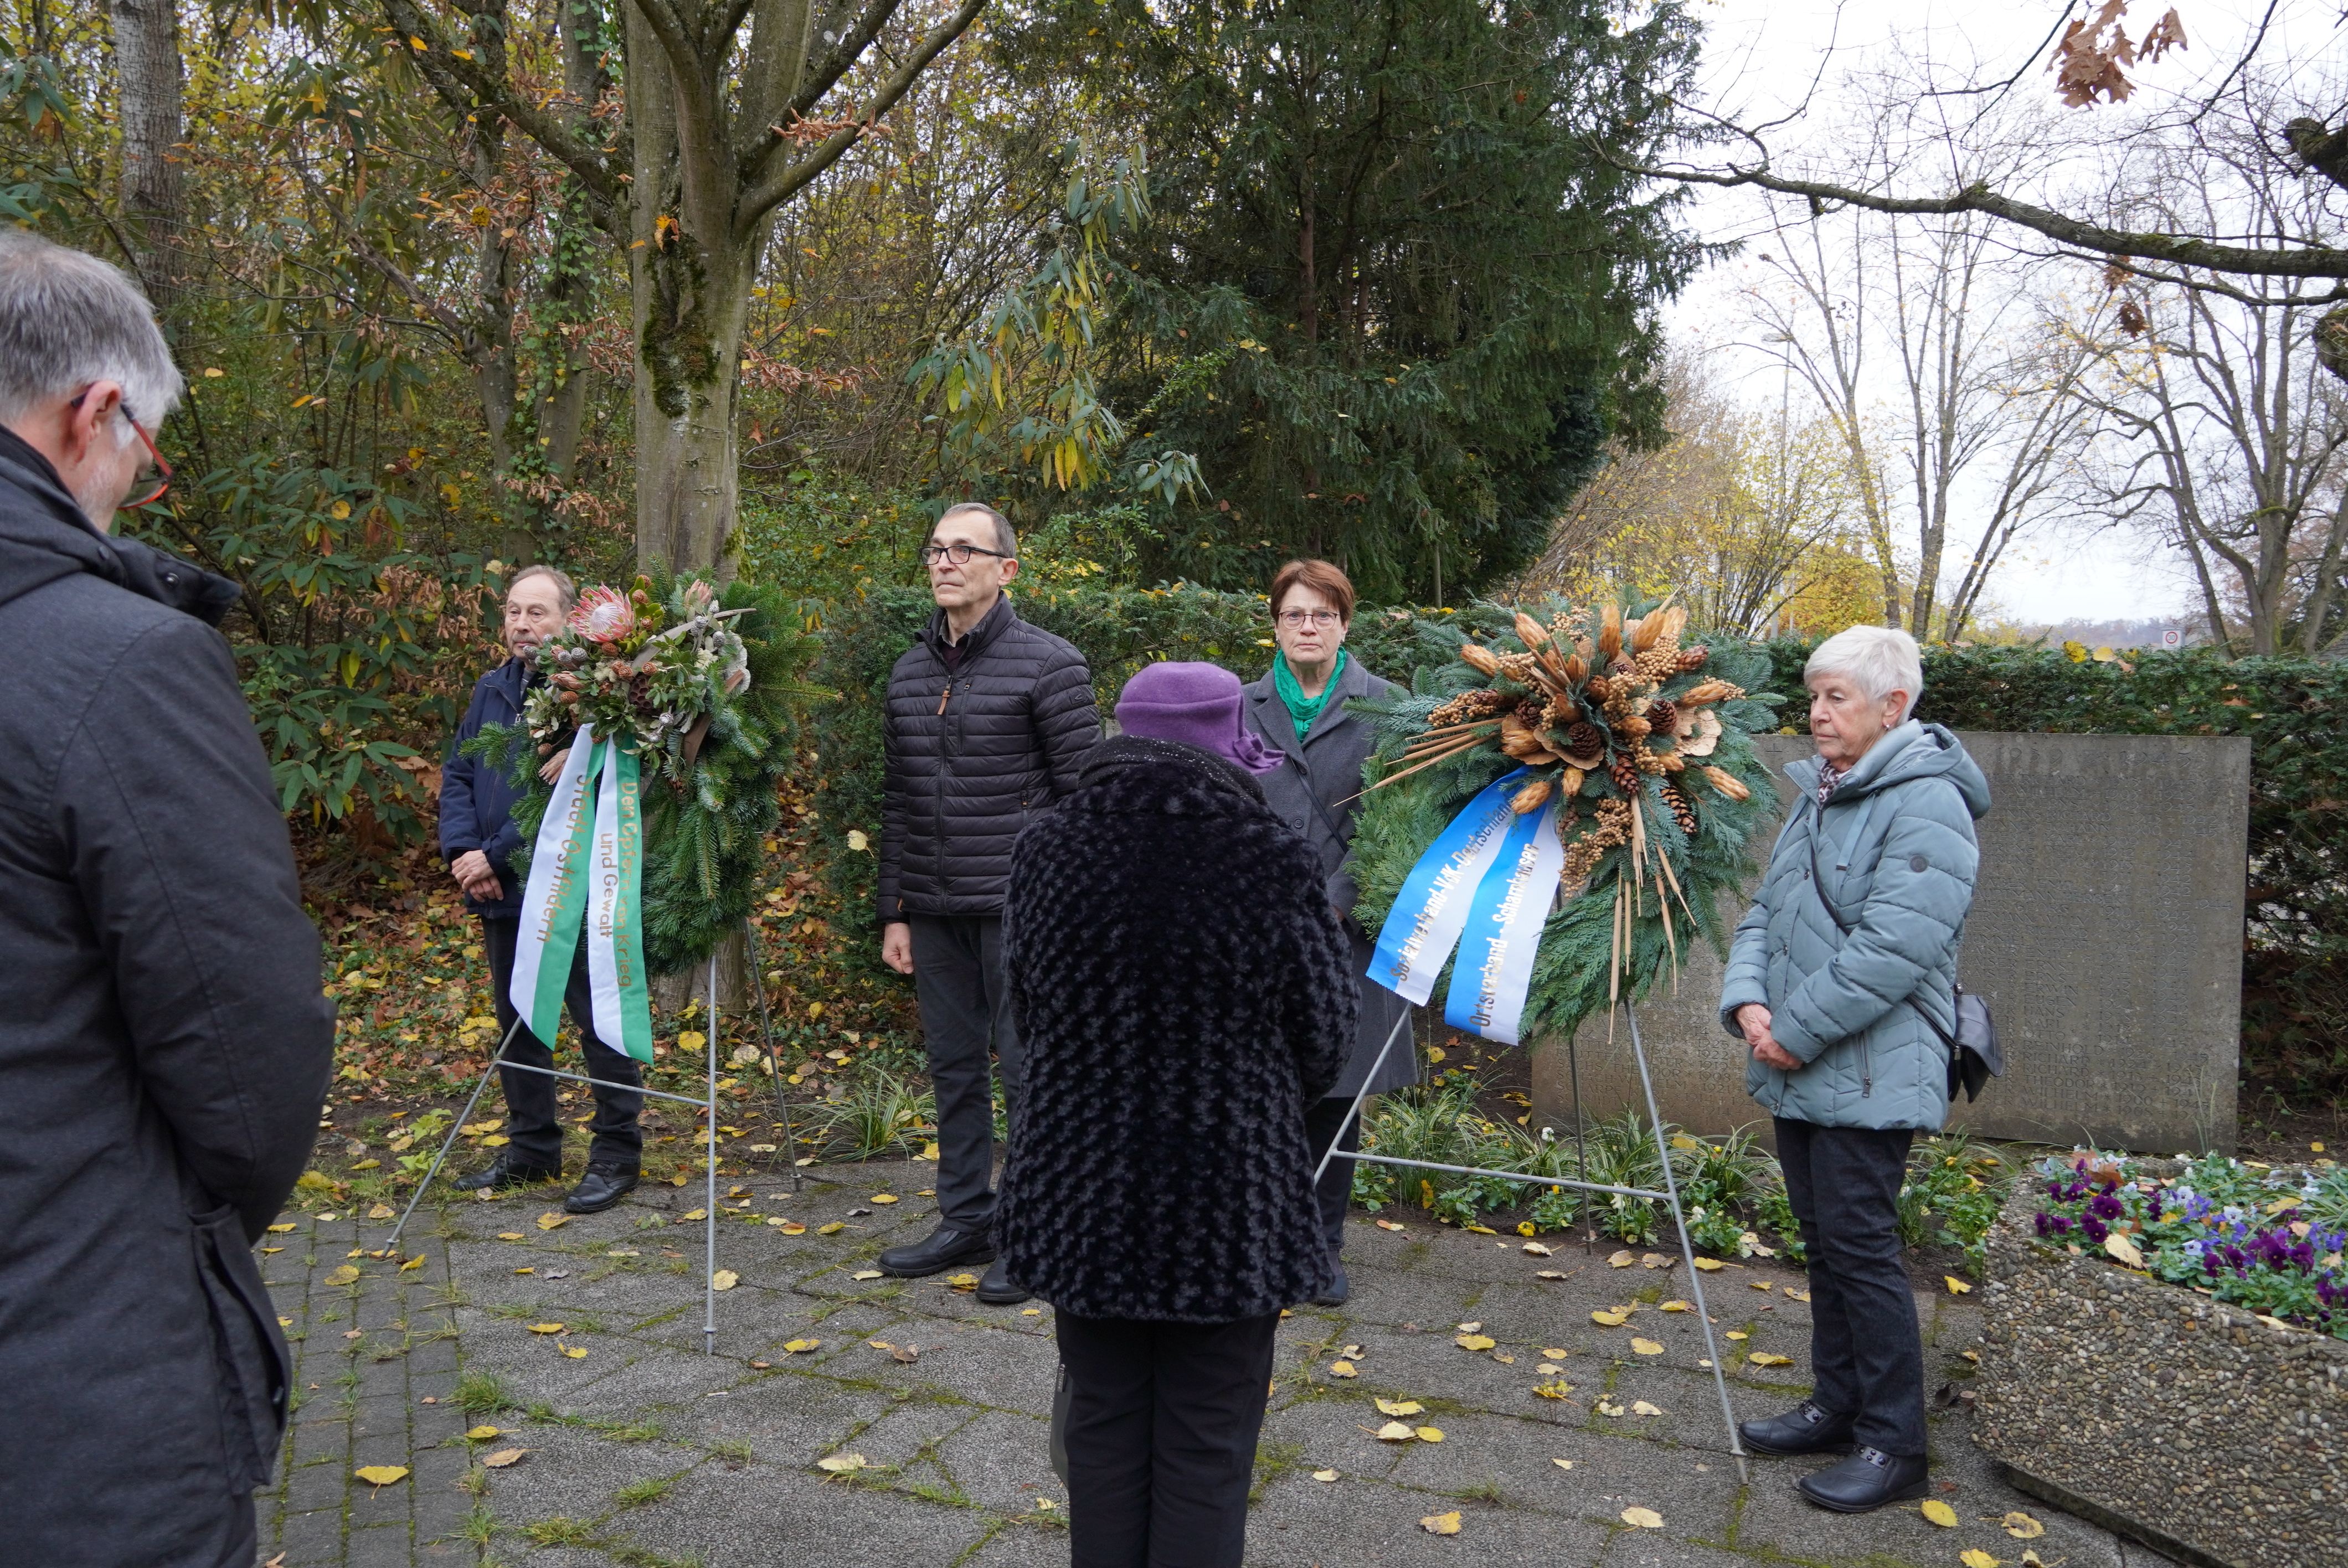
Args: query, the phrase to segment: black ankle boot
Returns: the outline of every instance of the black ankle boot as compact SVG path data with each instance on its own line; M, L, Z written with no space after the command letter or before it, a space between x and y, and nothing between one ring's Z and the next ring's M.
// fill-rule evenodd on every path
M932 1235L920 1242L891 1248L880 1253L876 1261L882 1272L898 1277L923 1277L963 1264L991 1262L996 1255L986 1232L966 1230L942 1224Z
M639 1173L636 1170L618 1165L591 1164L581 1183L566 1199L563 1206L567 1212L576 1214L585 1214L602 1212L612 1207L638 1184Z
M1747 1447L1765 1454L1789 1456L1823 1452L1848 1453L1852 1450L1853 1417L1830 1413L1807 1399L1791 1411L1775 1418L1741 1423L1737 1431Z
M1929 1486L1926 1457L1898 1457L1861 1445L1851 1457L1832 1467L1799 1481L1796 1487L1813 1504L1841 1513L1859 1513L1924 1495Z
M559 1180L561 1174L560 1167L541 1167L523 1164L501 1152L486 1169L457 1179L453 1184L458 1190L469 1191L486 1189L503 1191L518 1187Z

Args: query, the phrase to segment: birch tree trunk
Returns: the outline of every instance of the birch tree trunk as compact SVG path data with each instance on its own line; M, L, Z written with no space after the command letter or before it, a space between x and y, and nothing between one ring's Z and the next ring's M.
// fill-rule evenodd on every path
M110 17L115 53L121 149L119 198L125 228L134 248L133 260L150 301L160 310L167 308L185 280L186 258L180 237L186 213L179 148L184 142L183 83L174 0L110 0Z

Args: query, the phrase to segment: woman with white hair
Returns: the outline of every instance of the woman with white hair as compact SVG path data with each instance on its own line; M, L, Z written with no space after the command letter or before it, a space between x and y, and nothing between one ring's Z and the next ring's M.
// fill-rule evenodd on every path
M1747 1445L1770 1454L1840 1453L1850 1457L1797 1483L1813 1504L1859 1513L1925 1492L1927 1467L1921 1344L1897 1227L1896 1203L1913 1136L1940 1129L1947 1114L1958 947L1974 888L1978 855L1973 825L1990 805L1985 779L1952 732L1909 717L1923 685L1917 643L1906 632L1861 625L1828 639L1805 667L1816 755L1786 770L1802 789L1751 909L1735 932L1719 1010L1725 1028L1749 1046L1748 1091L1772 1115L1787 1193L1807 1254L1812 1295L1814 1394L1787 1414L1739 1427Z

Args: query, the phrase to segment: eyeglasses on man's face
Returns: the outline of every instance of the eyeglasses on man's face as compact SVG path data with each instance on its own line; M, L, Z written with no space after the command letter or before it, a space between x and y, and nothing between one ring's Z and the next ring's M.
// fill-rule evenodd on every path
M1281 625L1292 629L1300 629L1309 623L1317 627L1326 628L1338 623L1341 618L1337 611L1326 609L1312 610L1291 609L1281 612L1276 618Z
M926 544L919 549L920 558L925 566L936 566L942 559L957 566L967 566L974 555L1004 559L1014 559L1007 552L985 548L966 543L958 542L948 545Z
M123 499L118 505L121 509L135 509L157 501L168 491L173 470L161 455L145 428L137 419L127 402L119 402L117 408L145 446L155 470L153 479L135 497ZM87 399L89 392L86 389L69 401L68 406L78 409Z

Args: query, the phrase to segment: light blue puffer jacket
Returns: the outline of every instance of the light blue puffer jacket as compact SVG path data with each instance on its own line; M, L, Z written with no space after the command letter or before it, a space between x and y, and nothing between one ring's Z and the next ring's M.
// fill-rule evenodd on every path
M1757 1001L1770 1009L1776 1041L1806 1065L1785 1072L1748 1061L1748 1091L1771 1114L1826 1126L1938 1130L1946 1119L1948 1048L1935 1028L1953 1030L1958 948L1974 890L1979 855L1972 823L1988 813L1987 781L1952 732L1910 720L1885 735L1838 785L1822 814L1816 804L1819 760L1806 758L1785 770L1801 789L1776 844L1755 904L1735 933L1720 1007L1727 1032L1739 1035L1734 1014L1740 1006ZM1828 911L1828 898L1840 914L1848 935Z

